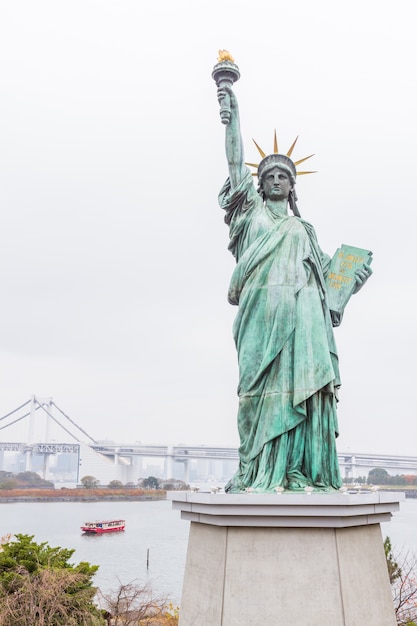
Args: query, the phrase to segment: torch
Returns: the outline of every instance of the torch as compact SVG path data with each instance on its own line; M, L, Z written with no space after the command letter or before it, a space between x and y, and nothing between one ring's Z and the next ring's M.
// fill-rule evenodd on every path
M219 50L218 63L213 67L212 77L215 81L218 88L221 88L225 86L232 87L234 83L240 78L240 74L238 66L234 62L233 58L227 50ZM220 114L221 122L226 125L230 123L230 98L228 94L226 94L221 103Z

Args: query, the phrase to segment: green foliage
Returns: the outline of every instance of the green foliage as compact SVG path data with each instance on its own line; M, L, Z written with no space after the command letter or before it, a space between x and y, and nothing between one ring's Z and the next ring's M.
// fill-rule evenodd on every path
M10 478L8 478L0 482L0 489L5 490L12 490L18 488L19 485L16 479Z
M16 487L17 483L12 473L7 471L0 471L0 489L13 489Z
M143 479L142 484L143 488L154 489L158 489L159 487L159 479L153 476L149 476L148 478Z
M43 567L65 567L74 550L68 550L60 548L51 548L46 542L39 544L33 541L33 536L21 534L14 535L17 540L5 544L0 555L0 578L4 572L15 570L18 566L22 566L32 573Z
M33 536L16 533L15 540L3 544L0 553L0 625L5 626L31 626L37 624L48 626L70 626L80 624L87 626L99 625L105 623L93 601L96 591L92 584L92 578L99 567L85 562L74 565L69 562L75 550L58 547L52 548L47 542L36 543Z
M367 478L364 476L360 476L358 477L346 477L343 479L343 483L347 485L363 485L367 483Z
M388 473L385 469L381 468L373 468L369 473L367 482L369 484L399 486L417 486L417 475L397 475L393 476Z
M384 541L384 548L387 564L390 582L392 584L396 580L401 577L402 572L394 556L391 541L389 537L387 536Z
M117 480L112 480L108 485L109 488L114 489L118 489L123 488L123 484L121 481Z
M169 479L162 479L158 481L159 488L167 491L171 491L176 490L174 491L186 490L190 488L188 484L183 481L178 479L171 478Z
M16 489L41 488L54 489L54 484L41 478L36 472L31 472L27 471L14 474L12 472L0 471L0 489Z
M386 484L387 479L389 475L387 471L383 468L378 468L378 467L371 470L370 471L368 475L368 484Z
M85 488L89 489L93 489L97 487L98 486L100 481L94 477L89 475L82 477L80 482L84 487Z

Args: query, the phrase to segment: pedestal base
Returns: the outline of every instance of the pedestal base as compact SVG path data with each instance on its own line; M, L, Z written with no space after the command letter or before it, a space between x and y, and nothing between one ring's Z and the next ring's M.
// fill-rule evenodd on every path
M181 509L181 516L191 522L180 614L180 626L292 626L298 624L305 626L396 626L380 523L390 519L391 511L398 510L401 497L381 493L357 495L321 494L246 495L171 493L174 508Z

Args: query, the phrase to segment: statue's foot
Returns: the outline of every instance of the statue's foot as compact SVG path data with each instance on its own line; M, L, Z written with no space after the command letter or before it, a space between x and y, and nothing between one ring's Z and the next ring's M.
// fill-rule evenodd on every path
M303 490L308 486L309 486L306 482L294 480L288 482L288 490L293 491L298 491Z
M234 477L233 478L229 480L224 489L226 493L244 493L247 488L238 478Z
M302 473L298 471L294 471L287 475L287 490L302 490L313 485L311 483Z

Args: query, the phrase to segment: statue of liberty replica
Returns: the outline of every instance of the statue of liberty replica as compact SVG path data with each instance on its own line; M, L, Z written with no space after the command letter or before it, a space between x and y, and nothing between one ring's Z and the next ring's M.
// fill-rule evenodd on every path
M240 72L230 55L222 53L211 74L217 84L221 119L225 126L226 152L229 175L218 197L230 232L229 249L237 261L231 278L228 299L238 309L233 328L239 367L238 397L239 467L222 493L174 492L173 505L190 524L179 626L307 625L314 626L395 626L395 616L380 523L390 521L391 512L399 509L400 494L372 490L357 495L342 489L335 442L338 432L336 408L340 377L333 328L340 324L347 301L370 278L371 251L342 244L331 258L321 250L313 226L302 218L297 207L295 187L303 160L292 160L295 142L285 154L279 151L275 135L271 155L260 150L260 163L245 163L240 129L238 103L232 87Z
M300 217L295 187L298 176L312 172L298 171L298 166L313 155L295 161L291 159L296 140L285 154L279 152L275 133L273 154L266 154L255 142L261 157L259 164L245 163L239 118L239 106L232 84L239 78L239 71L227 51L220 51L219 63L214 67L213 76L217 84L221 118L225 125L226 153L229 175L219 195L219 200L230 235L229 249L236 259L236 266L230 281L228 300L238 308L233 330L239 365L238 408L238 426L240 439L238 471L225 487L228 493L251 491L266 493L280 490L301 491L305 490L324 491L338 490L342 486L335 443L338 432L336 405L340 383L338 358L333 330L341 322L343 310L332 310L329 298L329 273L336 279L335 288L349 286L350 294L357 292L370 275L369 258L355 257L359 263L345 263L351 270L351 277L331 272L331 258L321 250L313 226ZM257 176L257 187L253 181L253 175Z

